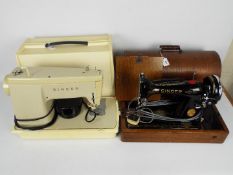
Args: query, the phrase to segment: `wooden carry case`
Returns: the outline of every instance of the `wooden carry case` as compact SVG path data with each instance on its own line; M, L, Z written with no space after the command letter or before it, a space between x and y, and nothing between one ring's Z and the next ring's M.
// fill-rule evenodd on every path
M220 76L221 74L221 61L218 55L215 51L182 51L179 46L169 46L160 46L161 50L159 51L126 51L122 54L116 54L115 59L115 75L116 97L119 103L119 107L121 112L120 121L120 126L121 140L127 142L186 142L209 143L223 143L229 132L223 120L216 107L214 106L209 110L207 111L207 115L213 118L215 125L212 127L203 127L199 129L137 129L128 128L127 125L125 114L127 107L129 101L138 96L138 85L139 73L143 72L150 79L173 78L177 78L194 79L202 81L204 77L214 74ZM165 67L163 64L164 58L167 58L170 65ZM154 97L155 100L161 98L158 96Z

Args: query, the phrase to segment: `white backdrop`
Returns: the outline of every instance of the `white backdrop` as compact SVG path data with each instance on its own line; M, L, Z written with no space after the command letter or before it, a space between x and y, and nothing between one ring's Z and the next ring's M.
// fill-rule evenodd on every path
M15 53L19 46L27 37L42 36L51 36L72 35L108 33L113 35L113 42L114 50L129 48L144 48L149 49L156 48L161 44L180 44L182 48L187 49L192 48L197 49L216 50L220 55L223 58L233 37L233 0L137 0L128 1L124 0L65 0L0 0L0 79L15 67Z
M124 0L35 0L0 0L0 82L5 74L9 73L15 66L15 52L23 41L28 37L41 36L55 36L108 33L113 35L114 49L135 48L149 49L157 47L161 44L180 44L185 49L195 48L193 49L216 50L223 59L230 43L233 38L233 0L133 0L129 1ZM9 132L13 124L13 115L10 100L2 91L0 86L0 141L1 145L0 154L0 175L29 174L39 175L64 174L124 174L177 174L181 175L194 174L225 174L233 174L233 132L232 109L224 95L218 106L230 132L224 144L182 144L150 143L121 143L119 139L105 140L63 140L49 141L43 140L35 141L23 140Z

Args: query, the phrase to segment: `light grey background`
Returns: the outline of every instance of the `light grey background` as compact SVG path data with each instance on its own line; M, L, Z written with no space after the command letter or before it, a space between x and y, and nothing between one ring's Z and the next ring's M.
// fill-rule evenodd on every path
M15 53L19 46L26 38L36 36L54 36L108 33L113 35L113 42L115 51L126 48L155 48L162 44L179 44L186 49L192 48L218 51L221 57L223 58L233 37L233 0L145 0L141 1L113 0L85 0L81 1L75 0L52 1L46 0L0 0L0 79L15 67ZM233 170L233 123L232 116L233 110L225 95L219 103L218 107L230 131L229 135L224 144L143 143L122 143L118 137L114 139L98 140L24 140L9 132L13 124L13 116L10 98L4 95L1 88L0 93L0 175L29 174L37 175L66 174L72 175L85 174L132 174L136 175L145 174L196 174L212 174L232 174Z
M180 44L182 48L187 49L191 48L193 49L216 50L223 59L228 47L233 37L233 0L137 0L79 0L0 0L0 79L15 67L15 52L23 41L28 37L41 36L81 35L84 34L97 34L108 33L113 35L113 42L114 50L119 50L127 48L144 48L148 49L157 48L161 44Z

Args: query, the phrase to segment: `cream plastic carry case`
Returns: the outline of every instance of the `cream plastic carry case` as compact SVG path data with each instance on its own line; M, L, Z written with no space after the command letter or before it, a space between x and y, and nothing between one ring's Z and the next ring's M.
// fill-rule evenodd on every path
M102 71L103 79L102 97L106 102L106 106L105 115L92 123L88 123L84 121L83 116L79 116L72 119L67 119L59 118L57 122L52 126L43 130L33 131L23 130L16 127L12 131L24 138L101 138L110 138L115 136L118 132L119 114L118 105L115 97L114 84L114 70L111 35L94 35L92 36L81 36L59 37L33 38L26 40L17 52L17 65L20 67L72 67L98 69Z

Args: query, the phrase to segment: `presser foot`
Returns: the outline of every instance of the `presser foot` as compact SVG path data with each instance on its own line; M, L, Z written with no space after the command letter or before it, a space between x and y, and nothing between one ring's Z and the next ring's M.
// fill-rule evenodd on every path
M84 103L87 109L87 111L85 117L85 121L91 123L89 122L93 122L96 118L97 116L101 116L105 115L106 104L106 100L105 99L101 99L100 101L100 105L99 105L94 109L90 109L92 108L88 107L86 103Z

